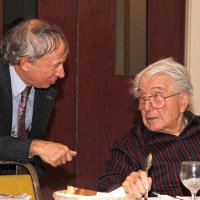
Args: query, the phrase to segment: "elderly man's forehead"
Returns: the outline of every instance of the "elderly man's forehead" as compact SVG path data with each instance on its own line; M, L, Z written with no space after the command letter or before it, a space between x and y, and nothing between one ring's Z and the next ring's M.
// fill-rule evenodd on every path
M161 79L165 78L163 79L168 79L173 82L174 82L174 79L168 74L164 72L161 72L157 73L145 73L141 75L140 80L143 80L148 79L146 80L152 79L153 80Z
M150 89L149 88L156 90L154 89L161 90L165 90L162 88L171 88L175 87L176 83L175 85L175 80L167 74L163 73L159 73L152 75L148 76L150 75L145 75L145 74L141 76L139 83L139 90L142 90L143 87Z

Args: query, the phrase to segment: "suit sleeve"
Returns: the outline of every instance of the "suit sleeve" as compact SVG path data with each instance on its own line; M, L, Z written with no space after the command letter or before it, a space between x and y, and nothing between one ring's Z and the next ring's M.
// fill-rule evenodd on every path
M29 161L29 151L32 140L30 139L24 139L11 137L1 136L0 139L0 160L5 161L12 161L21 162L25 163Z

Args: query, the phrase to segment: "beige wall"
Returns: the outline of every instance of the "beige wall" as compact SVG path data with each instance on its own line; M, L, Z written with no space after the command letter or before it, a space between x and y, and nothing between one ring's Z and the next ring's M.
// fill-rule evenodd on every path
M194 89L194 94L192 100L192 111L195 113L200 115L200 63L200 13L200 0L186 0L186 27L185 48L185 65L189 70L191 74L191 78Z

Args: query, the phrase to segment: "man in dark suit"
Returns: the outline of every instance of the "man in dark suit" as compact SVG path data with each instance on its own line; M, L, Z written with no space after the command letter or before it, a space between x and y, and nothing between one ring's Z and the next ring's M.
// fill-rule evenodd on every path
M46 141L42 139L45 130L51 113L56 94L55 84L58 78L63 78L65 75L63 64L65 61L69 50L67 40L63 32L56 26L48 24L46 21L37 19L29 19L21 22L17 25L6 32L1 47L1 51L2 55L0 59L0 160L9 160L23 162L31 162L35 167L40 177L43 173L43 166L41 160L55 167L72 160L76 153L63 144ZM18 122L19 103L21 100L22 92L26 86L31 86L25 113L25 126L26 132L22 138ZM1 167L0 172L5 173L5 171L12 174L12 169Z

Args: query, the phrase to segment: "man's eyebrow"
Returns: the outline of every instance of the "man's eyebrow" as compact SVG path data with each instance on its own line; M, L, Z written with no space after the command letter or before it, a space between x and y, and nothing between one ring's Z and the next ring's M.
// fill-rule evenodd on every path
M165 90L163 87L159 86L155 86L149 89L152 90L157 89L161 90ZM142 88L138 88L138 91L142 91Z
M158 86L154 86L156 87L152 87L151 90L155 90L155 89L163 91L165 90L165 88Z
M152 91L156 90L161 91L166 91L166 89L162 87L158 86L154 86L156 87L153 87L149 90ZM140 89L139 87L138 92L142 92L140 93L144 92L141 87Z
M65 63L66 61L66 59L62 59L64 60L61 60L57 62L52 64L52 66L54 66L58 65L62 63Z

